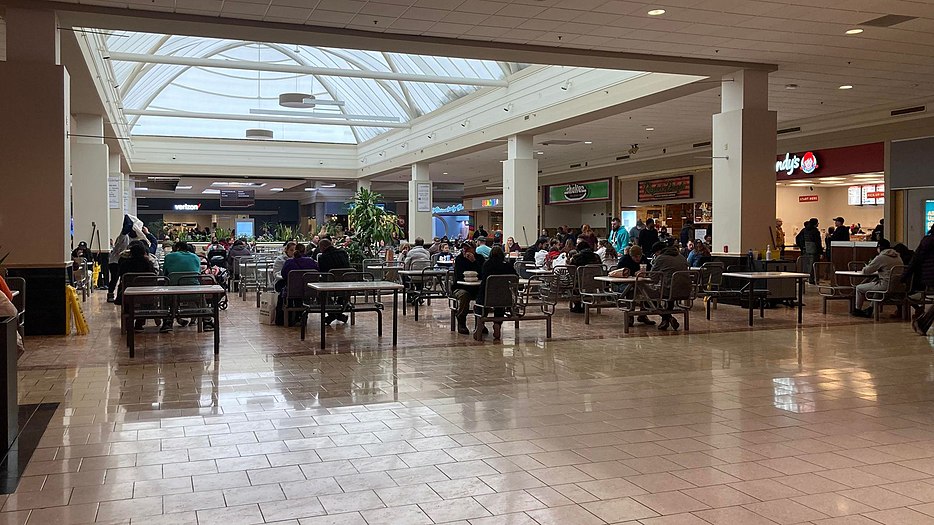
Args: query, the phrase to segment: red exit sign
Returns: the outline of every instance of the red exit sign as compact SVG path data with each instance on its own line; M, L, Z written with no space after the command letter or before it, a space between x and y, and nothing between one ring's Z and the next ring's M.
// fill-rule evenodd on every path
M799 198L799 202L818 202L820 196L816 195L800 195Z

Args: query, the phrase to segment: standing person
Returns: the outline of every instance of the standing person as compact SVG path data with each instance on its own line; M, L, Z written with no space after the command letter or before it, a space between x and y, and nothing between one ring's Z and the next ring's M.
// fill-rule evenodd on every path
M820 261L823 253L823 245L819 228L819 222L817 218L812 218L805 223L805 228L798 234L798 245L804 258L804 271L810 274L810 283L814 285L813 263Z
M884 238L884 219L880 219L879 223L873 230L870 235L869 240L877 241Z
M679 240L681 247L687 247L688 242L692 241L695 237L695 230L694 221L692 217L686 217L684 223L679 234Z
M635 226L629 230L629 239L632 244L639 244L639 239L641 231L646 227L642 219L638 219Z
M130 215L125 215L122 229L120 233L113 243L108 259L108 269L109 277L107 299L108 303L114 303L120 274L120 264L121 256L128 248L131 241L140 237L141 234L140 223L138 225Z
M131 242L128 247L128 254L121 256L118 265L118 273L121 278L128 273L144 273L157 274L157 269L151 255L148 251L148 244L143 240L138 239ZM138 332L143 330L145 323L145 319L137 319L134 323L134 330ZM122 303L122 297L119 292L114 302Z
M466 324L466 318L469 311L470 301L476 299L480 286L470 286L458 284L459 281L464 281L464 272L469 271L477 272L478 277L482 272L485 258L476 253L476 245L471 241L466 241L462 246L461 253L455 258L452 294L457 301L457 308L455 312L458 333L466 335L471 334Z
M934 226L932 226L917 247L902 279L906 284L917 283L918 289L925 290L929 287L934 287ZM934 320L934 304L927 311L915 317L912 323L913 329L921 335L926 335Z
M611 221L611 228L609 234L608 240L618 254L622 254L629 244L629 238L630 240L629 232L624 228L622 226L619 218L614 217Z
M589 224L583 224L581 228L581 233L577 237L577 245L581 242L586 242L589 246L592 251L597 249L598 241L596 236Z
M866 266L862 269L862 273L866 275L878 274L877 278L873 281L857 285L856 289L855 308L851 314L858 317L870 317L872 313L872 305L865 310L861 308L866 301L866 294L871 291L884 291L888 289L892 268L902 264L898 252L892 249L889 240L883 239L877 242L878 255Z
M776 218L775 223L775 229L774 236L775 248L780 250L780 258L784 258L785 242L786 238L785 233L782 227L783 223L782 218Z
M650 218L645 221L644 229L639 233L638 244L642 249L644 254L654 254L653 247L660 241L658 232L656 229L654 219Z
M143 226L141 229L145 237L149 243L148 249L150 254L154 255L157 253L158 245L158 239L152 234L150 232L147 227Z
M834 218L834 226L833 232L830 238L831 241L849 241L850 237L849 228L845 226L845 222L843 218L838 216L839 217Z
M473 236L472 235L473 240L478 240L478 239L487 237L488 234L483 225L481 225L474 231Z
M491 249L490 258L482 265L481 274L481 282L476 300L477 304L483 304L486 283L489 277L493 275L516 275L514 266L505 260L505 253L501 245L496 245ZM501 330L502 322L493 322L493 339L498 341L501 337ZM505 314L505 308L494 308L494 317L503 317ZM482 333L479 329L475 329L474 337L477 341L482 339Z

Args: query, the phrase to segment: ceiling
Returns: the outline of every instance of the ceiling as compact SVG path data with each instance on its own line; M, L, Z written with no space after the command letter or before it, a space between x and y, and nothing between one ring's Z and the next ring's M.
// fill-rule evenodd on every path
M934 3L926 0L776 0L662 0L656 3L614 0L510 0L132 0L61 0L66 3L202 16L201 21L249 20L252 27L298 24L382 34L392 46L392 35L440 38L465 44L513 46L531 45L565 49L648 54L777 64L778 70L770 75L770 107L778 112L779 126L843 116L873 108L898 108L934 98ZM710 140L710 118L720 107L715 83L710 91L536 137L536 144L552 137L582 141L568 146L538 146L540 167L547 172L592 159L614 159L638 142L641 151ZM475 181L500 176L505 146L492 142L489 149L432 164L432 177L438 180ZM889 14L915 17L887 28L865 23ZM409 179L407 171L381 177L386 180ZM654 18L646 12L659 7L667 12ZM864 29L859 35L845 35L852 28ZM853 89L837 89L848 84Z

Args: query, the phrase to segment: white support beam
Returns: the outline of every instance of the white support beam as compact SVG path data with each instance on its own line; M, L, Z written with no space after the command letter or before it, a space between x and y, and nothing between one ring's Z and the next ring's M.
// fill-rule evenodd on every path
M409 130L384 133L360 145L360 175L370 177L385 174L419 162L435 162L461 154L465 151L489 145L491 141L514 135L536 135L603 118L695 93L719 87L719 82L698 82L706 77L625 71L545 66L531 66L510 78L510 88L481 90L445 105L444 109L411 121Z
M504 80L499 80L390 72L355 70L260 62L211 59L158 55L112 52L109 58L114 61L213 68L302 74L322 76L430 83L491 87L504 87L509 84Z
M187 118L221 120L246 121L329 125L387 128L408 128L409 124L394 122L381 122L361 120L342 120L327 118L307 118L249 114L245 115L198 112L155 110L138 110L124 109L124 114L130 116L142 116L176 118Z

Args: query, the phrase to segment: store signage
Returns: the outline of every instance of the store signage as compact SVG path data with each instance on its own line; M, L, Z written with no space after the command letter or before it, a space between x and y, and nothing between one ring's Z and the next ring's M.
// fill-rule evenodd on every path
M417 199L416 212L430 212L432 208L432 187L431 183L426 183L418 182L416 185L416 197Z
M436 206L432 208L432 213L437 214L450 213L454 213L462 211L465 209L463 204L458 203L444 207L440 207Z
M683 199L688 199L693 198L693 175L684 175L682 176L660 179L647 180L638 182L638 202L644 202Z
M548 186L544 187L545 195L547 204L567 204L584 202L605 201L611 199L611 183L610 179L602 179L594 181L585 181L559 185Z
M819 196L817 195L800 195L799 198L799 203L808 202L818 202L819 200Z
M173 207L175 211L198 211L201 207L201 203L196 204L175 204Z
M492 199L482 199L481 202L481 207L496 207L500 205L500 199L494 198L490 198Z
M794 174L795 170L799 170L804 174L812 174L818 167L817 155L809 150L800 157L786 152L784 159L776 161L776 173L784 172L789 176Z
M884 191L870 191L872 192L867 192L867 197L871 199L881 199L885 197Z

